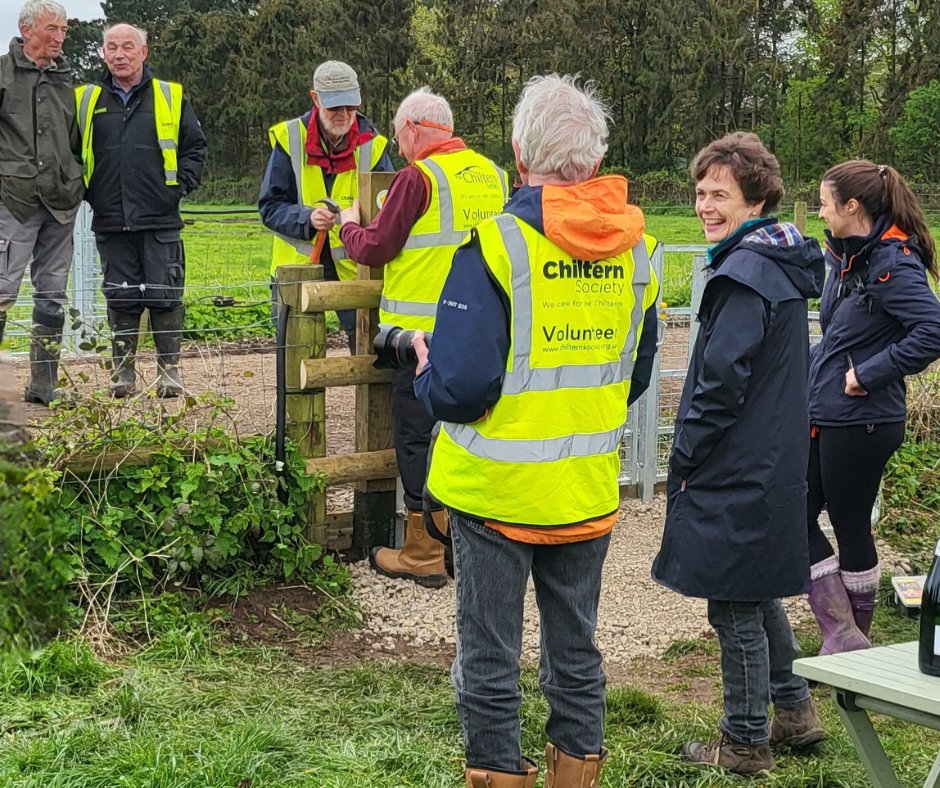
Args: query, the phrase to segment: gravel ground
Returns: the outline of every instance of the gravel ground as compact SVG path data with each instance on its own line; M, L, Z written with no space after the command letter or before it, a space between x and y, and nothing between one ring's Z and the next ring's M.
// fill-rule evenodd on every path
M665 514L665 497L659 494L650 505L631 499L623 501L619 522L614 531L604 571L597 635L597 641L609 665L624 665L638 656L659 656L671 642L688 638L696 638L711 631L707 621L704 601L687 598L661 587L650 578L650 567L659 546ZM392 653L405 647L409 650L426 646L452 646L455 642L453 582L438 590L424 589L411 582L385 578L373 572L364 560L351 566L355 600L366 615L366 623L357 638L371 643L374 651ZM526 600L523 649L523 658L529 662L537 660L539 639L537 611L531 580ZM793 623L811 619L811 614L805 597L786 600L785 604ZM903 561L883 545L879 545L883 569L905 571Z

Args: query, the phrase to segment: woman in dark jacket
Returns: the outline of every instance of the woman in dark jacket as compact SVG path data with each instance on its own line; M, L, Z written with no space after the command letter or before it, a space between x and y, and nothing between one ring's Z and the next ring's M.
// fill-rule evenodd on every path
M708 617L720 640L724 701L719 738L711 743L691 742L683 748L683 757L692 763L716 765L741 774L753 774L774 768L769 742L801 747L825 737L804 680L791 672L797 646L779 597L805 593L809 586L808 548L804 528L806 483L804 466L809 449L806 385L808 350L807 298L820 295L825 264L818 243L771 216L784 195L779 164L754 134L734 133L712 143L700 152L691 166L696 185L696 210L705 231L711 276L705 288L699 312L700 325L677 416L667 487L667 514L662 546L653 566L653 579L683 594L708 599ZM770 703L775 709L772 730L768 724Z
M808 473L808 518L812 584L810 602L823 636L822 654L837 653L871 646L868 638L880 576L870 517L885 464L904 439L906 413L904 376L920 372L940 355L940 304L929 286L927 274L937 277L936 249L917 199L895 169L865 161L850 161L835 166L824 175L820 187L820 217L827 222L827 261L831 269L821 304L822 341L813 349L810 365L810 414L812 435ZM838 546L838 558L818 525L821 507L826 506Z

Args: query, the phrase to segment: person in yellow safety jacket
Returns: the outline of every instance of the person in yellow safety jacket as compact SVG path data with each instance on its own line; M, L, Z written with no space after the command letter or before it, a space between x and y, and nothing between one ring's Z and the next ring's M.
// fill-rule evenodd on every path
M603 567L619 505L619 453L629 406L648 386L656 350L659 244L644 232L643 212L627 203L627 182L622 176L595 176L608 146L605 109L590 87L580 88L574 78L554 75L530 79L515 109L512 139L522 185L499 216L481 223L457 253L443 289L430 353L421 334L413 341L419 361L415 389L418 400L441 424L430 462L426 489L446 508L456 576L457 654L452 672L465 744L467 785L518 788L534 786L538 769L521 751L518 680L526 587L531 575L540 612L542 688L551 710L546 727L547 786L595 785L608 752L604 746L605 681L601 654L594 641Z
M137 386L135 363L141 314L147 308L158 356L157 396L174 398L184 391L180 370L180 348L184 316L183 295L185 270L180 199L196 189L202 178L208 149L201 125L180 84L156 79L147 65L147 32L123 22L106 29L102 40L106 71L96 83L76 88L76 102L86 188L85 198L93 210L92 228L103 269L102 289L107 303L113 355L110 391L114 397L128 397Z
M351 206L358 196L358 176L360 172L376 171L389 172L395 170L387 150L388 141L358 109L361 104L361 92L356 72L347 64L337 61L325 61L315 69L311 94L313 109L301 117L279 122L268 130L272 149L260 191L259 210L263 224L274 233L271 266L272 288L272 317L277 323L278 303L275 276L279 265L309 263L317 232L330 232L318 262L324 266L325 279L333 281L357 279L357 265L347 257L339 239L337 217L317 201L329 196L343 208ZM336 313L348 337L351 353L355 348L355 310L341 310Z
M409 165L395 176L382 209L369 227L359 227L358 205L343 212L340 238L349 256L358 263L376 267L385 266L383 293L380 305L380 322L412 329L432 330L441 291L455 252L474 225L500 213L509 193L507 174L490 160L471 150L453 134L453 115L446 100L423 87L402 100L395 117L395 141ZM443 546L429 538L423 525L422 502L428 452L434 420L416 401L413 389L414 368L396 369L393 376L393 426L396 454L407 513L404 544L400 550L380 546L371 551L370 560L374 570L387 576L409 579L428 587L442 587L446 582Z

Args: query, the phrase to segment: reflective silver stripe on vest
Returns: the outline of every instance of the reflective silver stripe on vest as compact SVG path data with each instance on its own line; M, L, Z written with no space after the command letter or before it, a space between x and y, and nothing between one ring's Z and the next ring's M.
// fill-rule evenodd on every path
M295 180L295 186L297 194L297 204L301 207L305 207L303 196L302 184L303 154L303 144L301 138L301 134L300 119L288 122L288 152L292 167ZM308 244L309 249L307 253L313 248Z
M171 109L171 119L173 116L173 104L171 87L168 82L158 80L154 80L166 100L166 105ZM158 140L161 150L177 150L177 142L171 139L163 139ZM177 180L177 170L165 170L165 181L173 181Z
M589 457L618 451L624 431L624 425L610 431L591 434L576 434L555 438L536 440L513 440L486 438L468 425L447 423L444 430L455 442L475 456L499 462L538 463L557 461L573 457Z
M618 360L601 364L564 366L534 370L530 366L533 326L531 280L528 247L517 222L512 216L503 214L495 220L510 259L513 293L513 370L506 373L502 388L502 394L518 394L524 391L550 391L562 388L593 388L623 382L632 376L638 328L643 317L643 297L646 286L650 281L650 259L644 238L633 248L634 272L632 284L635 301L631 315L631 326Z
M419 317L436 317L437 303L418 302L395 300L389 300L383 295L380 300L380 309L388 313Z
M274 235L295 249L299 253L308 257L309 257L313 250L313 245L309 241L305 241L295 238L289 237L285 235L275 232Z
M363 173L371 171L372 146L375 138L373 138L358 148L359 153L358 172Z
M93 98L100 91L96 90L96 86L91 85L86 87L82 94L81 100L78 113L78 119L80 132L84 135L88 116L89 108Z
M346 251L344 245L340 245L331 247L331 256L335 263L341 260L346 259Z
M438 232L418 235L410 235L402 249L406 250L461 245L469 233L465 231L458 232L455 228L455 221L453 197L448 180L441 167L431 159L426 159L421 162L430 170L436 183L436 187L439 197L439 206L440 228Z

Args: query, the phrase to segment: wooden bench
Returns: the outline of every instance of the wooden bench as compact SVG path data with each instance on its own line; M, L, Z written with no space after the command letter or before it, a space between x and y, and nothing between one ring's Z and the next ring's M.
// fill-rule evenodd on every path
M874 788L900 788L900 783L868 716L871 711L940 731L940 678L930 677L918 671L917 642L912 642L840 654L798 659L793 664L793 672L808 679L829 685L838 711ZM925 783L925 788L940 788L940 755L938 755Z

